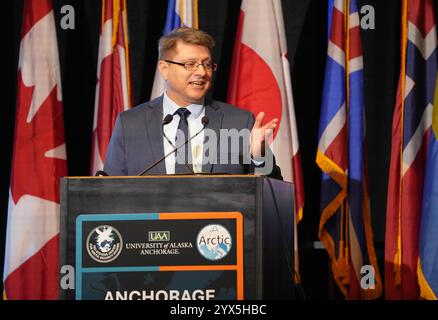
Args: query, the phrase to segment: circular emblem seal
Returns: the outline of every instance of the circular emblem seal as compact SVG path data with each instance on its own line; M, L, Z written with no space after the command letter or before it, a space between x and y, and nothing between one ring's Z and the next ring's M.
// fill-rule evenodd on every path
M228 254L231 249L232 245L232 239L230 234L226 228L221 225L216 224L212 224L204 227L199 233L197 237L197 247L202 256L209 260L218 260L224 258Z
M87 238L86 244L88 253L92 259L100 263L107 263L112 261L116 259L120 253L122 249L122 238L118 230L111 226L107 225L102 225L93 229L89 234Z

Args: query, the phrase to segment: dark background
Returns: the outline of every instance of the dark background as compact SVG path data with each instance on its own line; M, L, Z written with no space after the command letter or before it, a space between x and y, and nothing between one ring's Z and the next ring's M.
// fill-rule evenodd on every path
M301 277L307 298L315 299L340 298L339 294L329 274L329 262L325 250L313 248L313 241L317 241L317 234L319 219L320 171L315 163L318 130L327 41L327 0L282 0L284 20L287 38L297 122L304 175L306 198L303 221L299 225ZM358 6L371 5L375 8L375 30L362 30L364 58L367 142L368 152L369 184L375 244L380 266L383 264L383 256L387 184L390 153L392 116L400 64L400 0L361 0ZM100 0L53 0L55 10L61 70L68 165L68 175L89 175L91 148L91 140L94 105L101 4ZM2 56L0 68L3 80L1 88L2 108L0 119L0 271L2 275L13 139L18 61L23 0L8 0L2 2L1 24L2 36ZM134 104L139 104L148 100L151 91L157 57L156 44L164 27L167 4L167 0L127 0ZM220 66L215 76L214 85L210 93L217 100L226 100L227 86L236 27L241 0L199 0L199 27L215 37L216 45L213 58ZM60 29L60 8L67 3L75 8L75 30Z

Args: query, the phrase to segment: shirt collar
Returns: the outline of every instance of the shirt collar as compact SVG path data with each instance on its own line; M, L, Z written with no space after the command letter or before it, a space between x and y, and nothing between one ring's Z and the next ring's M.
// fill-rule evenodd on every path
M173 101L167 94L167 92L164 92L163 99L163 118L168 114L174 115L174 113L181 107ZM191 104L186 107L191 113L189 117L189 118L196 119L201 115L203 110L204 106L203 104Z

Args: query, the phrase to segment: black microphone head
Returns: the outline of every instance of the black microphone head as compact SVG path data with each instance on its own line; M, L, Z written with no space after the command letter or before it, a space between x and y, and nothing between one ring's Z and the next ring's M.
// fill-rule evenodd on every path
M169 124L173 119L173 116L171 114L167 114L163 120L162 122L162 126Z
M102 170L98 170L95 174L95 176L109 176L107 172L106 174L106 172Z
M208 116L204 116L201 120L202 123L204 127L208 125L209 123L209 118Z

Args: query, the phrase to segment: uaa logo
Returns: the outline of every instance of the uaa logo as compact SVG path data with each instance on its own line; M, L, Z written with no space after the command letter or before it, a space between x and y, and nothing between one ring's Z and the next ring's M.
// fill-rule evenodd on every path
M204 227L199 233L197 237L197 246L198 250L203 256L209 260L218 260L224 258L228 254L231 249L232 245L232 239L230 234L226 228L220 225L216 224L212 224Z
M122 238L118 230L111 226L107 225L102 225L93 229L88 235L86 244L89 255L96 261L102 263L107 263L112 261L117 258L120 253L122 249Z

